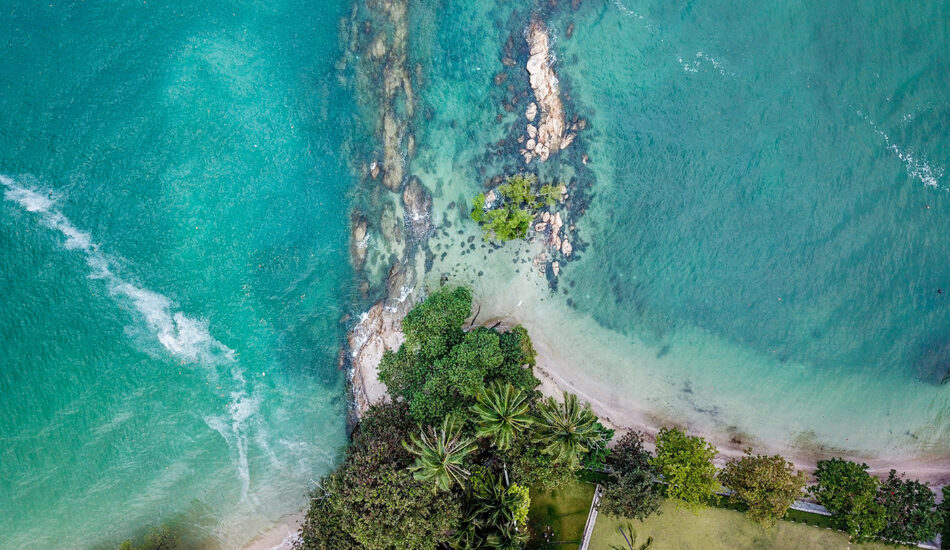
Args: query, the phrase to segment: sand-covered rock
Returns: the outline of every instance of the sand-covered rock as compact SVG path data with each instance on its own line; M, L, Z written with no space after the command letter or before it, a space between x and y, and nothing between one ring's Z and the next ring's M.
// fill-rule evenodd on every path
M525 115L528 121L534 121L536 117L538 112L538 108L536 103L530 102L526 109Z
M401 329L401 321L412 306L414 271L407 262L398 262L391 268L387 281L387 298L377 303L361 316L359 322L347 333L351 387L357 413L362 415L372 404L385 400L387 396L385 385L378 378L378 367L385 350L397 350L405 339Z

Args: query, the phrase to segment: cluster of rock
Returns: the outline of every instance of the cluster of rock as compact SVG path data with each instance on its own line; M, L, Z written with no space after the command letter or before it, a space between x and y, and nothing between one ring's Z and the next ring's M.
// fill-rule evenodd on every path
M528 122L521 152L527 164L536 158L540 162L546 161L551 154L569 146L575 138L578 127L575 123L571 131L567 131L564 109L559 90L558 80L552 66L549 35L546 26L539 19L533 19L525 36L531 52L526 67L529 77L530 86L535 96L535 102L529 103L525 111L525 116Z
M535 223L533 229L542 237L547 248L538 254L533 261L533 265L539 269L538 274L545 277L546 269L541 269L541 265L548 264L554 277L559 277L561 266L559 260L552 260L559 252L565 259L570 258L573 252L573 247L566 233L562 231L564 224L560 211L542 213L540 220ZM566 196L566 190L564 190L562 196Z

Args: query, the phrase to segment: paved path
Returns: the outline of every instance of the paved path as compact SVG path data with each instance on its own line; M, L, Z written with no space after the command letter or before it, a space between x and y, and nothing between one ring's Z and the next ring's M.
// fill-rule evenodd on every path
M600 484L597 484L595 490L590 509L579 550L588 550L591 535L593 531L598 513L598 507L600 498L603 490Z

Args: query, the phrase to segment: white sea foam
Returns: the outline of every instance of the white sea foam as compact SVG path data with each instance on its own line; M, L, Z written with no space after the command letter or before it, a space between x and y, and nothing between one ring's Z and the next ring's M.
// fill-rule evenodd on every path
M711 66L723 76L735 76L734 73L727 73L722 62L702 51L698 51L695 55L691 62L681 57L677 59L680 64L686 72L694 73L698 73L705 63Z
M63 245L65 249L83 251L86 255L86 263L91 268L90 278L105 280L112 295L126 300L142 318L151 333L168 353L179 359L197 363L216 364L233 361L234 352L211 336L207 322L190 317L180 311L175 311L171 300L161 294L138 286L124 279L115 273L112 260L102 252L89 233L77 229L67 217L55 208L55 199L52 193L43 193L17 185L12 179L6 176L0 176L0 183L7 188L4 194L6 199L13 201L29 212L38 214L43 225L57 231L65 238Z
M242 488L242 500L247 500L250 496L250 477L248 457L248 448L246 424L248 419L255 415L259 406L259 399L248 395L244 388L240 390L232 392L230 402L227 409L227 415L205 417L205 421L207 425L219 433L225 440L236 456L236 465ZM234 374L235 381L240 387L245 385L243 375L236 368Z
M125 280L115 272L115 262L102 252L89 234L78 229L55 207L56 199L51 192L44 193L18 185L11 177L0 175L0 185L6 188L3 195L6 199L15 202L28 212L36 214L43 225L57 231L64 237L63 248L85 253L90 278L105 281L111 295L121 303L130 305L143 321L149 334L154 337L165 351L179 360L208 367L222 366L230 368L233 384L226 416L207 418L205 423L222 435L236 456L236 466L242 487L242 498L249 497L250 479L247 451L247 421L258 411L259 399L249 396L246 381L240 369L235 364L235 352L210 335L208 322L187 315L183 312L175 309L175 305L168 297ZM207 368L208 375L216 379L217 375L215 368Z
M940 184L940 179L943 178L945 172L943 168L938 166L934 167L926 160L909 148L902 148L892 141L889 135L878 127L868 116L859 110L858 114L868 121L878 135L883 139L886 149L892 152L902 161L909 176L918 180L926 186L950 192L950 187ZM907 120L907 114L902 119L902 123Z

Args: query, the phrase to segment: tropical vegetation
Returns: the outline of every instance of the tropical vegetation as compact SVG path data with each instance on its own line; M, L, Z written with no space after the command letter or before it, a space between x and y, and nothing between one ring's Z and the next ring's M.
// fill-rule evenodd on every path
M688 436L683 430L676 428L661 428L656 438L656 455L650 463L666 485L668 497L678 504L695 511L714 496L719 487L716 478L716 469L712 462L717 452L716 448L699 436Z
M892 469L886 480L882 482L878 490L877 503L883 507L885 512L885 524L878 537L891 542L902 543L933 540L941 526L941 520L938 514L932 513L936 505L935 495L928 485L915 480L905 480Z
M772 526L776 520L782 518L794 501L802 495L807 479L807 473L796 470L793 465L780 455L753 455L751 450L747 450L742 458L728 462L718 475L721 484L732 491L730 498L747 505L747 515L754 521L767 527Z
M465 288L440 289L410 311L401 324L406 340L397 350L384 353L379 373L393 401L371 407L361 417L338 468L320 480L312 498L297 546L300 550L523 548L530 537L528 515L533 493L576 483L581 469L596 470L603 487L599 510L608 516L642 520L659 512L664 495L692 512L715 499L721 483L754 521L767 526L784 516L794 500L801 495L806 476L781 456L747 454L728 463L719 473L712 462L718 450L702 438L676 428L662 428L656 436L655 455L645 449L643 433L627 432L610 447L614 432L600 423L590 406L566 391L559 399L541 396L533 370L536 354L526 330L519 326L504 329L464 326L472 311L472 294ZM926 484L899 478L894 470L883 484L868 473L867 466L837 458L819 461L812 495L833 514L832 521L858 541L876 538L902 543L932 538L939 530L948 531L950 504L935 510L935 497ZM518 180L505 192L525 205L530 184ZM641 548L630 531L621 531L627 548Z
M531 223L542 207L555 205L562 192L563 186L549 184L539 185L536 176L519 174L507 178L506 183L498 186L492 193L493 201L488 205L488 198L483 192L474 197L470 217L482 227L485 240L505 241L524 238Z
M651 463L651 455L643 446L643 436L640 432L630 431L621 437L606 460L610 474L605 484L599 507L600 511L608 515L641 520L659 511L662 500L662 486L655 480L656 474Z
M818 461L815 475L817 482L811 491L821 505L825 506L833 515L838 526L850 534L855 541L869 540L879 533L886 525L886 509L876 500L879 481L867 472L868 468L867 464L859 464L839 458Z

